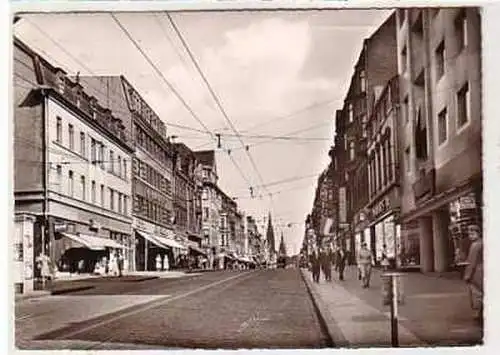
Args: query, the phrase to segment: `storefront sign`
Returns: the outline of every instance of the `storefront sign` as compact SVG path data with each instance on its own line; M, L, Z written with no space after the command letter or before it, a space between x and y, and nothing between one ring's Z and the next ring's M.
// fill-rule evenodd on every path
M65 223L54 223L54 232L66 232L68 228L68 225Z
M384 196L381 200L374 205L371 210L372 217L375 218L388 211L391 207L391 202L389 196Z

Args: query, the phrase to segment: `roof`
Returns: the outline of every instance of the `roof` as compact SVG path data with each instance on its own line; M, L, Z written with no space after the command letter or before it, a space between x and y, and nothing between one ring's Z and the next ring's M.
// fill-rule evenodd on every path
M215 164L215 154L214 150L209 150L207 151L198 151L194 152L197 161L204 165L214 166Z

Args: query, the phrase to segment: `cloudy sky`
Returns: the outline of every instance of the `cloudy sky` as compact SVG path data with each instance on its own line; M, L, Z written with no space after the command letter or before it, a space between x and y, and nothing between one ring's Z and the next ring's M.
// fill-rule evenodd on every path
M303 236L305 215L311 211L317 175L328 165L328 149L333 143L333 119L335 110L341 107L362 43L389 15L389 10L324 10L320 11L216 12L187 12L171 13L171 17L191 51L233 125L242 136L240 141L219 109L165 13L115 13L115 17L212 134L220 133L222 146L216 153L221 188L230 196L236 197L241 210L256 217L263 232L266 216L271 211L279 235L283 232L289 253L298 253ZM170 89L109 13L68 14L30 14L15 25L14 34L57 66L64 68L69 74L94 75L125 75L167 125L167 135L175 135L193 149L217 149L216 143ZM301 137L293 140L271 139L279 136ZM254 191L254 199L250 195L250 186ZM242 147L249 145L248 153Z

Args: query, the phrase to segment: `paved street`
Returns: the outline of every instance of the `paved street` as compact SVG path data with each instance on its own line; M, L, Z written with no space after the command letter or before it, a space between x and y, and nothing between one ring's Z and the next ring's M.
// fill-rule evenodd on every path
M45 348L112 349L160 347L165 348L238 348L242 347L287 348L310 348L325 347L329 345L328 338L322 330L318 317L298 269L236 272L214 272L174 279L158 279L139 282L108 282L96 281L96 288L59 296L48 296L43 298L19 301L16 305L16 337L18 346L22 348Z

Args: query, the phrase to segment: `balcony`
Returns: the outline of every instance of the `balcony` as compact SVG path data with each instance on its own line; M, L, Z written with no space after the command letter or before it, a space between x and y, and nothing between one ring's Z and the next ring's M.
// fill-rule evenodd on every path
M432 169L426 173L423 169L420 177L412 186L413 190L415 199L418 200L422 198L423 196L428 195L432 196L434 194L435 184L435 171L436 170Z

